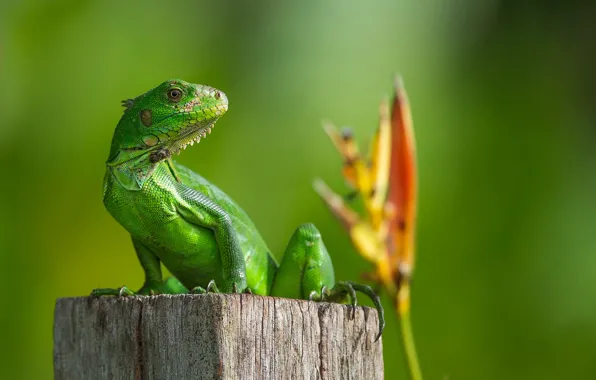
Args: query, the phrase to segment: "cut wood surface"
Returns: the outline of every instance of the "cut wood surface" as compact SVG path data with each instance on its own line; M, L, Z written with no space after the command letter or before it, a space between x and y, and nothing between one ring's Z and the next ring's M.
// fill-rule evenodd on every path
M56 304L54 331L54 374L56 379L383 379L382 342L374 340L378 331L377 310L358 306L352 316L352 308L344 305L248 295L209 294L204 295L163 295L147 297L87 297L58 299Z

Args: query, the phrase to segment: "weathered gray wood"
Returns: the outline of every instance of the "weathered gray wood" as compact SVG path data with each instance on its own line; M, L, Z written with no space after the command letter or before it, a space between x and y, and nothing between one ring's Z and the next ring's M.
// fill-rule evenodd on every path
M358 307L353 318L350 307L342 305L248 295L233 295L210 294L142 297L95 297L58 299L56 304L54 331L54 379L383 379L382 341L374 342L378 329L377 313L374 309Z

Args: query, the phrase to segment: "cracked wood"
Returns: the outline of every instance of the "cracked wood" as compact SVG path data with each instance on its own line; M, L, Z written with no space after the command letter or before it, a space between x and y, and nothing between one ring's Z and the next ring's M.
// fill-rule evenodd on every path
M108 297L62 298L56 302L54 333L54 379L315 379L383 379L382 341L374 342L378 326L376 309L357 307L353 316L350 307L342 305L248 295L210 294L206 295L164 295L149 297Z

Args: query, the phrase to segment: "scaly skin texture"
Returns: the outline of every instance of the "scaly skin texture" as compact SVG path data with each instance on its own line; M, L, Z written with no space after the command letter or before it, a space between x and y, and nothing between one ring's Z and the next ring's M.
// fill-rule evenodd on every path
M330 258L315 225L306 224L299 227L291 238L280 265L274 259L254 224L245 212L221 190L196 173L172 161L171 156L206 137L216 122L228 110L228 101L224 93L212 87L188 83L181 80L168 80L143 95L123 102L126 109L114 133L104 181L103 201L108 211L130 234L138 257L145 273L145 283L136 293L125 287L117 289L94 289L93 295L119 295L169 293L220 291L225 293L246 291L261 295L270 295L300 299L325 300L356 303L355 291L359 290L370 296L379 310L380 333L384 326L383 311L378 298L369 287L347 282L336 283ZM164 280L161 271L161 262L176 277Z

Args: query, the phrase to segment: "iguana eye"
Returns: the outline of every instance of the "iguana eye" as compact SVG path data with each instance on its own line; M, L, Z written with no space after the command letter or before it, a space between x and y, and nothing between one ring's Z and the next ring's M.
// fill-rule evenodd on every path
M180 100L182 96L182 91L176 88L171 88L173 89L168 90L167 94L169 99L176 102Z

